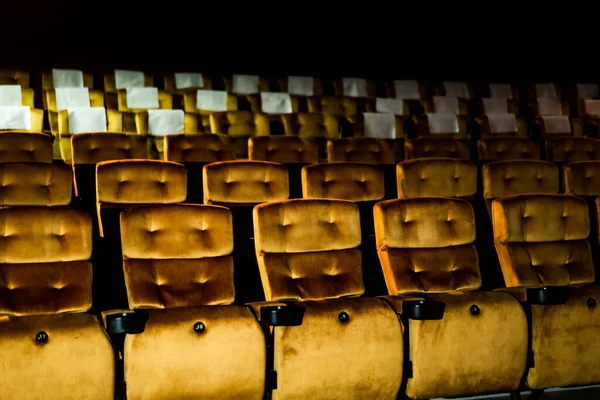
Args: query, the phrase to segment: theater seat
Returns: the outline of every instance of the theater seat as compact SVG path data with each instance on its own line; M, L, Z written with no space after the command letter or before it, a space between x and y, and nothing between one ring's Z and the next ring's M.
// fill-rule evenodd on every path
M536 160L512 160L508 161L501 161L488 163L482 167L483 195L490 218L492 215L492 201L497 198L508 195L531 193L546 193L555 194L559 193L559 171L556 165L549 162Z
M600 289L589 285L595 280L589 241L589 226L588 207L583 199L568 195L536 194L504 196L493 201L492 208L495 246L498 253L507 289L523 301L530 317L530 344L531 348L529 368L526 377L526 382L530 389L586 385L600 382L600 371L597 366L600 349L600 344L596 339L600 333L600 312L596 305L600 295Z
M186 132L211 132L210 119L210 114L214 112L234 111L238 111L238 102L235 96L224 91L210 90L195 90L188 91L183 95L184 107L186 114Z
M464 117L448 114L427 113L418 117L418 136L423 137L430 136L463 139L468 138L468 132L467 121Z
M52 137L49 134L28 132L0 132L0 163L13 162L42 162L51 163L53 159Z
M600 160L600 140L584 137L564 137L551 139L546 141L546 159L549 161L560 164L568 162L595 160Z
M233 215L235 272L236 300L237 305L253 301L260 301L264 299L260 284L260 279L254 255L254 236L252 210L254 206L261 203L289 199L289 178L287 168L282 164L263 161L237 160L233 161L218 162L205 165L203 169L203 192L205 204L221 205L230 208Z
M0 336L0 384L3 397L14 399L113 399L115 370L113 349L107 335L94 315L86 314L92 303L92 266L89 260L92 252L92 226L90 217L83 212L60 207L0 207L0 235L2 243L0 271Z
M407 345L405 355L406 394L412 399L449 398L517 390L524 372L527 358L527 319L518 301L508 293L476 292L481 286L481 277L476 249L473 243L476 236L474 211L467 201L459 199L426 197L383 201L375 204L374 213L377 248L389 294L386 298L401 316ZM423 312L415 313L415 307Z
M254 209L255 245L266 302L255 306L262 309L272 304L281 305L281 311L290 315L299 308L304 311L303 318L294 324L277 323L268 339L273 344L271 363L275 382L270 381L274 399L396 399L401 383L403 368L403 344L401 326L394 311L381 299L360 297L364 290L361 269L361 255L358 249L361 237L358 207L354 203L340 200L312 199L298 199L257 205ZM263 324L270 325L262 317Z
M477 167L470 161L447 158L421 158L423 159L408 160L397 164L397 174L398 198L413 197L426 197L430 196L449 197L457 197L468 198L474 196L477 191Z
M426 137L407 140L404 142L405 160L409 160L421 158L451 158L469 160L470 158L470 151L468 141L459 139L449 138Z
M68 166L58 164L30 162L20 163L0 163L0 207L19 206L67 206L72 202L73 172Z
M178 134L165 136L164 156L166 161L171 161L181 163L186 167L188 173L187 188L187 202L196 203L202 203L203 195L203 183L202 170L205 165L213 162L234 160L236 157L236 148L235 139L227 135L215 134Z
M493 161L515 160L519 159L528 160L540 160L540 148L538 143L534 140L529 138L511 137L496 137L494 138L486 138L478 140L478 158L481 163L485 163Z
M126 335L124 343L124 375L128 399L181 399L185 398L244 399L263 399L265 383L265 341L261 327L249 308L242 306L231 306L235 293L233 282L233 237L231 213L225 207L198 205L157 205L124 210L120 217L123 264L129 306L131 310L141 310L149 316L143 333Z
M216 112L210 114L210 129L211 133L225 134L233 137L236 141L236 154L238 158L246 158L248 149L247 142L248 138L252 136L270 136L269 118L266 114L258 113L253 113L249 111L229 111L227 112Z

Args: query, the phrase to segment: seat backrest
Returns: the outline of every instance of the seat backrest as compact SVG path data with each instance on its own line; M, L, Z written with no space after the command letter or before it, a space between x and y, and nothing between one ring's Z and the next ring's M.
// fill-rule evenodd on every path
M286 136L296 136L310 138L335 138L339 137L339 122L337 117L329 114L323 114L315 112L309 113L300 113L282 116L282 120L284 125L284 131Z
M9 162L40 162L51 163L53 159L52 136L43 133L23 132L0 132L0 163Z
M143 159L148 158L147 141L146 137L135 134L111 133L99 132L97 133L85 133L75 134L71 136L72 160L74 164L95 164L103 161L129 159Z
M475 195L477 191L477 166L470 161L447 158L428 158L405 161L397 164L397 178L398 198L415 197L428 197L432 196L447 197L469 197Z
M519 159L528 160L540 160L540 149L538 144L534 139L515 137L498 137L494 138L486 138L478 140L478 153L480 161L492 161L515 160Z
M570 120L568 116L543 116L539 118L542 136L545 137L551 137L559 135L564 136L570 136L573 134Z
M381 200L385 195L383 171L380 167L369 164L361 163L339 162L341 163L315 164L303 167L302 172L302 180L303 198L322 198L339 199L353 201L370 201Z
M369 138L342 138L344 139L329 140L327 146L328 162L360 162L376 164L395 164L395 154L393 145L393 141L383 139Z
M409 160L421 158L452 158L468 160L470 159L470 151L468 143L462 140L450 138L424 137L422 138L417 138L405 141L404 145L405 153L405 159Z
M594 282L594 271L590 246L587 240L590 232L590 224L587 204L585 200L570 195L550 194L525 194L501 197L493 201L492 206L494 241L499 258L506 286L513 287L563 286L590 283Z
M102 206L129 206L143 204L166 204L179 203L185 201L187 194L187 171L183 165L174 162L151 160L118 160L116 161L107 161L98 163L96 167L96 196L100 235L103 236L101 210Z
M217 162L205 165L203 169L203 192L205 204L256 204L266 202L283 200L289 198L289 181L287 168L281 164L263 161L236 160L232 161Z
M584 137L563 137L561 138L555 138L546 141L546 157L548 161L555 162L572 162L577 161L600 160L600 140Z
M358 103L356 98L329 96L313 96L308 98L308 105L309 113L321 113L337 117L354 116L358 114Z
M318 161L318 145L313 140L294 136L266 136L264 137L251 137L248 141L248 152L250 160L254 160L267 161L281 163L299 163L303 164L314 163Z
M467 136L467 123L465 119L456 115L448 114L428 113L419 117L418 122L418 133L419 137L428 136L466 138Z
M362 279L362 253L357 249L361 242L360 216L357 205L349 201L325 199L296 199L257 205L253 211L256 253L265 295L266 301L289 300L314 300L356 296L363 294L364 286Z
M30 73L26 71L18 70L0 70L0 85L17 85L23 88L30 88Z
M563 115L562 106L560 99L553 97L540 97L536 99L537 116L548 116Z
M269 119L265 114L257 113L253 113L249 111L229 111L225 112L216 112L210 114L210 123L211 133L225 134L231 136L267 136L270 134Z
M169 135L165 136L165 160L183 163L188 162L212 162L234 160L236 156L235 140L230 136L218 134L178 134L176 135Z
M70 204L72 196L73 178L72 169L65 165L46 163L0 163L0 206L65 206Z
M375 233L377 248L389 294L394 295L404 293L441 292L466 291L480 289L481 279L477 253L473 244L476 236L474 211L470 203L460 199L424 197L420 198L388 200L377 203L374 208Z
M0 209L0 277L0 315L17 316L85 312L92 306L92 266L89 261L92 251L92 227L91 218L84 212L61 207L12 207Z
M563 165L563 173L564 193L579 196L593 197L600 196L600 160L596 161L583 161L570 163Z
M122 212L120 222L124 274L130 308L167 308L230 304L234 302L235 293L233 279L233 233L231 212L224 207L186 204L170 204L131 208Z
M559 192L559 172L557 166L549 162L537 160L509 160L507 161L497 161L486 164L482 168L484 199L492 199L508 195L531 193L546 193L555 194Z
M488 137L497 135L508 136L527 136L527 131L522 123L520 128L519 122L515 114L507 113L502 114L491 114L481 117L482 122L481 125L481 133L482 137Z

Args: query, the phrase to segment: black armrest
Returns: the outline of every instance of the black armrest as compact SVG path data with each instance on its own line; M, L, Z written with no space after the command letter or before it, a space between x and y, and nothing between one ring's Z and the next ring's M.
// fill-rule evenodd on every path
M260 319L262 324L272 326L298 326L302 324L304 314L306 309L303 307L298 306L294 304L290 304L285 306L280 305L263 307L260 310Z
M565 304L569 297L571 290L569 286L547 286L549 287L531 288L526 288L527 302L536 305L556 305Z
M410 319L417 320L439 320L443 318L446 304L440 301L424 300L407 300L402 303L402 315Z
M147 313L138 311L134 312L126 312L114 314L106 316L106 330L110 336L129 334L138 334L144 332L146 323L149 317Z

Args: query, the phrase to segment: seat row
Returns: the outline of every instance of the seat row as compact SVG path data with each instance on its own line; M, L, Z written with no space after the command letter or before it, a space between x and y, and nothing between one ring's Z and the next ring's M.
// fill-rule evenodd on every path
M373 209L376 249L389 295L365 298L361 251L362 231L359 207L352 202L332 199L303 199L269 202L253 207L254 246L265 302L232 306L235 297L233 212L221 206L180 204L186 183L178 183L177 167L170 163L144 161L155 171L144 173L130 161L104 164L113 185L99 191L103 210L115 210L119 200L127 202L115 213L120 265L127 297L127 308L103 312L100 321L86 312L92 304L92 248L92 222L87 214L69 208L33 206L0 208L3 280L0 289L1 386L18 399L44 392L46 398L113 399L114 391L129 398L261 398L266 394L279 398L395 399L400 392L415 400L534 389L538 394L547 387L583 385L600 382L597 366L598 349L594 339L600 328L597 288L586 285L594 281L587 202L571 195L533 194L506 196L493 201L494 238L507 288L491 292L480 292L481 274L475 245L475 214L466 200L444 197L415 197L378 202ZM237 187L235 178L228 186Z

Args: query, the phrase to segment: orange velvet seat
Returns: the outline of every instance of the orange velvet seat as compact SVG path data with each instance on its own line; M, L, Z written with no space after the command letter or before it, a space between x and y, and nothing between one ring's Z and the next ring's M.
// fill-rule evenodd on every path
M540 160L540 147L537 141L530 138L512 137L508 137L497 137L480 139L477 144L479 161L483 163L487 162L523 159L524 160Z
M527 302L526 306L531 317L530 362L525 382L532 389L543 389L553 387L586 385L600 382L600 371L596 368L600 351L600 344L596 339L600 332L600 311L596 305L600 295L598 287L588 285L594 282L594 272L590 245L587 239L590 233L588 207L585 200L569 195L547 194L525 194L501 197L492 203L495 243L507 289Z
M419 159L409 160L397 164L397 176L398 198L413 197L426 197L430 196L451 197L462 197L466 198L474 196L477 191L477 167L471 161L449 158L423 158Z
M124 345L124 375L128 399L218 398L223 399L263 399L265 383L265 339L260 325L248 307L232 305L235 295L233 280L233 234L231 212L224 207L201 205L177 205L171 204L140 207L124 210L120 217L123 265L129 308L146 312L148 319L143 333L126 335Z
M376 204L374 210L377 249L389 294L386 298L402 317L408 347L406 355L413 372L407 376L406 393L410 399L426 399L442 397L456 397L517 390L525 369L527 354L527 319L518 301L506 293L476 292L481 286L481 276L477 252L473 243L475 239L475 217L473 209L467 201L460 199L433 197L387 200ZM416 297L444 303L446 308L435 316L412 316L403 303Z
M92 267L90 260L92 249L92 225L90 217L83 212L61 207L42 207L0 207L0 235L2 244L0 252L0 341L0 382L3 397L18 399L34 398L55 399L113 399L115 370L114 355L110 340L96 317L86 313L92 305Z
M298 307L304 308L304 317L299 326L274 326L271 339L273 344L273 367L277 381L272 397L282 400L303 398L320 399L395 399L399 392L403 368L403 344L401 326L392 308L381 299L360 297L364 291L359 246L361 237L358 208L354 203L340 200L314 199L298 199L257 205L254 209L255 248L267 304L256 305L263 307L270 304L282 304L283 309Z
M563 137L559 138L554 138L546 141L546 160L556 163L563 163L579 161L600 160L600 140L584 137Z
M460 139L431 137L423 137L408 140L404 142L405 160L409 160L421 158L436 158L441 157L468 160L470 159L470 151L468 141Z
M69 166L49 163L28 162L30 163L0 163L0 207L21 206L67 206L71 203L73 182L73 174Z
M0 132L0 163L9 162L42 162L51 163L53 159L52 137L49 134L28 132Z

